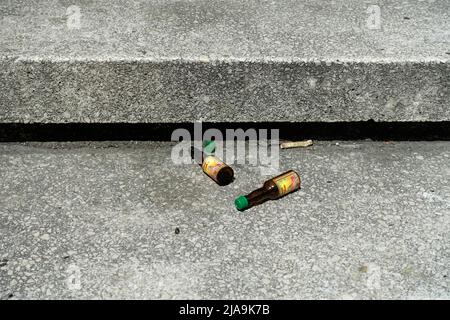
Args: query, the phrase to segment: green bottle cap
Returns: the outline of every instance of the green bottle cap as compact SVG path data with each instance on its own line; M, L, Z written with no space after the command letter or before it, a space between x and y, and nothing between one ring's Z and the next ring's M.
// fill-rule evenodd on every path
M235 199L235 205L237 209L241 211L242 210L248 207L249 203L248 204L248 199L244 196L239 196L239 197Z
M215 142L211 140L205 140L203 143L203 147L205 152L208 154L212 154L215 150Z

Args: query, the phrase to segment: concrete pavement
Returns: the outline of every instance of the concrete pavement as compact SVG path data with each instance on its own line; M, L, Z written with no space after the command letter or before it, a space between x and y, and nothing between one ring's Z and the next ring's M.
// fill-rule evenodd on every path
M114 298L191 299L273 299L449 299L450 187L450 142L418 142L322 141L307 149L280 150L281 169L297 169L303 178L302 190L277 201L269 202L242 213L235 210L233 201L236 196L260 186L266 178L261 176L259 168L235 165L236 182L220 188L194 165L173 166L170 157L172 143L123 143L113 142L0 144L0 295L3 299Z

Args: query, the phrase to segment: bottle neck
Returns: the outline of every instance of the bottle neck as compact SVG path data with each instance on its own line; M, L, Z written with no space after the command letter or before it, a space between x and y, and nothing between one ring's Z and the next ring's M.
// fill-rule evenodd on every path
M246 196L250 206L258 205L266 201L271 199L272 190L263 186L263 187L260 188L255 190Z

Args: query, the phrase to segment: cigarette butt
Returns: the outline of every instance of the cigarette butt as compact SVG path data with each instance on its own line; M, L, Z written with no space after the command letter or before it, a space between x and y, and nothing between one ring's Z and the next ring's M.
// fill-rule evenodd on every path
M281 149L295 148L300 147L307 147L313 145L313 141L311 140L306 140L302 141L284 142L280 144Z

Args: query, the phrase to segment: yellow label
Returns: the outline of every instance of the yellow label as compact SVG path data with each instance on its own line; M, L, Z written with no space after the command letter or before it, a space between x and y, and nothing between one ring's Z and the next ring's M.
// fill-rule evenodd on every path
M228 166L224 163L218 158L214 156L207 156L204 160L202 166L203 171L209 176L216 181L217 181L217 175L219 171L223 168Z
M279 191L279 195L282 196L296 190L300 188L300 185L301 181L299 176L296 172L290 171L277 177L273 178L273 180L277 186Z

